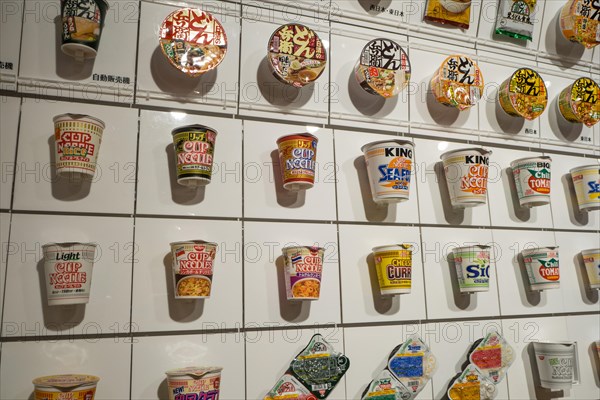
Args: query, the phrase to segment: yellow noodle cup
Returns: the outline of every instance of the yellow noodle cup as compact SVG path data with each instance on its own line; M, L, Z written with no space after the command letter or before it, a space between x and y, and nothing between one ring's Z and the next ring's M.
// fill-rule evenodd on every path
M600 209L600 166L596 164L594 165L587 165L571 169L571 174L579 209L582 211L591 211Z
M93 400L95 395L97 383L100 379L99 377L90 375L65 374L63 375L57 375L40 377L33 380L34 388L34 393L33 400Z
M563 89L559 95L558 104L560 113L567 121L575 123L582 123L589 127L593 126L600 121L600 89L597 83L589 78L583 77L577 79L570 85Z
M413 246L408 244L398 244L396 245L388 245L375 247L372 249L374 258L376 271L381 295L392 295L410 293L412 280L412 254Z
M218 244L199 240L186 241L174 242L170 244L173 262L172 266L173 270L174 294L175 299L202 299L209 298L211 294L213 275L213 269L214 261Z
M498 98L502 109L509 115L518 117L522 117L528 120L533 120L543 113L547 104L547 90L544 82L540 75L532 69L528 68L520 68L511 75L508 79L503 82L498 91Z

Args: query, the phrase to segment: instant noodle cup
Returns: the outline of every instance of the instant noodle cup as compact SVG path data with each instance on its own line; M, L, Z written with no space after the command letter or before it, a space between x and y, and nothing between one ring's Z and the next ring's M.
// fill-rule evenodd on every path
M560 281L559 260L558 247L544 247L540 248L522 250L522 254L531 289L540 291L548 289L555 289L560 287Z
M222 367L187 367L183 368L166 371L169 400L193 400L212 399L217 400L219 397Z
M322 74L325 69L327 61L327 56L325 47L315 31L303 25L291 23L279 27L272 35L268 44L268 58L270 67L273 74L279 81L299 88L315 81Z
M600 166L596 165L588 165L575 168L570 171L573 182L579 209L582 211L591 211L600 209Z
M387 98L398 95L408 84L411 74L411 66L408 56L402 47L394 41L380 38L372 40L366 44L361 53L360 58L355 68L355 76L360 86L369 93Z
M289 372L283 375L262 400L287 400L291 399L300 400L314 400L315 398L310 391Z
M589 127L591 127L600 121L600 89L597 83L589 78L583 77L576 80L559 94L558 104L560 113L567 121L575 123L582 123Z
M33 400L93 400L95 395L97 383L101 378L91 375L67 374L62 375L57 375L40 377L33 380L34 388L34 393Z
M600 289L600 248L590 249L582 251L582 256L585 266L589 280L590 286L593 289Z
M411 289L412 253L412 246L408 244L393 245L380 246L372 248L381 295L393 295L406 293L410 293Z
M489 160L492 151L482 148L468 148L464 149L453 150L440 155L444 166L444 171L452 207L459 208L471 207L487 203L486 202Z
M508 369L514 361L515 357L514 350L499 333L494 331L489 333L482 339L477 344L475 348L469 355L469 360L485 376L495 384L500 383L504 378Z
M385 369L378 374L376 378L371 381L361 396L361 400L392 400L411 399L411 393L401 382L397 380L389 370Z
M95 253L97 245L93 243L86 243L71 242L67 243L50 243L42 246L44 258L44 270L46 285L47 302L49 306L59 305L82 304L88 303L90 294L93 268L95 257Z
M217 244L198 240L188 241L174 242L170 244L171 248L173 263L173 271L174 291L176 299L202 299L210 297L212 285L214 261L217 249Z
M109 3L105 0L61 0L61 6L62 28L61 30L62 42L61 48L62 52L81 61L95 58L96 56L105 20L106 13L109 8Z
M178 184L192 188L210 184L213 170L213 162L217 132L211 128L201 125L196 124L177 128L172 131L173 142L176 158L176 162L177 180Z
M495 29L495 33L500 34L519 39L532 40L533 32L533 22L531 18L535 11L537 0L500 0Z
M520 68L511 75L508 79L503 82L498 91L498 97L501 107L508 115L522 117L528 120L533 120L543 113L547 104L547 92L545 84L543 80L537 72L529 68Z
M468 293L485 291L489 291L490 261L490 246L478 245L453 248L453 255L460 291L462 293Z
M62 176L73 174L79 174L85 176L93 176L96 170L98 155L105 126L104 122L97 118L81 114L64 114L53 117L53 120L55 129L54 133L55 145L55 166L57 175Z
M161 50L172 66L190 76L195 77L214 69L223 61L227 51L227 38L223 26L213 15L203 10L192 8L183 8L173 12L166 17L159 30L159 42Z
M319 300L322 275L324 249L319 247L298 246L288 247L282 249L284 264L287 300Z
M383 141L374 142L364 145L361 149L364 155L370 184L373 201L379 204L385 204L396 203L408 200L413 161L414 143L410 141L402 140L387 140Z
M452 55L446 58L431 80L431 87L437 101L444 105L456 107L461 111L465 110L475 105L480 99L484 84L482 73L478 66L471 58L461 55Z
M424 20L456 26L465 29L469 29L471 0L428 0Z
M566 390L570 389L572 385L579 383L579 368L576 342L533 342L533 346L540 380L541 387L553 390Z
M595 0L569 0L563 7L560 14L560 26L562 34L567 40L580 43L585 47L589 49L595 47L600 41L600 21L598 17L600 10Z
M472 364L468 364L466 368L461 373L452 383L447 392L448 398L451 400L488 400L493 399L496 395L497 390L495 384L488 379Z
M281 136L277 141L283 184L283 188L290 191L297 191L313 188L315 178L316 160L318 139L313 135L306 133Z
M388 359L387 367L394 377L400 381L408 390L413 400L425 386L432 376L436 367L436 360L429 348L419 337L413 335L393 350Z
M539 156L519 159L511 162L511 168L520 205L523 207L534 207L544 205L550 203L551 179L551 158L547 156Z

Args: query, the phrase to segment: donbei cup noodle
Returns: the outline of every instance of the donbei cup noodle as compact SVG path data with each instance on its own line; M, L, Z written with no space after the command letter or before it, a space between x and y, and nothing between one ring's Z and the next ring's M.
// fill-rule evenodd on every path
M105 126L104 122L97 118L81 114L62 114L54 117L55 165L57 175L62 176L73 174L77 174L91 176L95 174L102 137Z
M275 385L264 398L263 400L288 400L292 399L297 400L316 400L315 396L305 387L290 373L285 373L277 382Z
M452 207L459 208L472 207L486 203L488 178L488 170L491 151L483 148L466 148L447 152L441 155L442 161Z
M190 241L174 242L170 243L173 263L173 271L174 293L176 299L197 299L210 298L213 278L214 261L217 249L217 244L198 240L196 241Z
M495 33L519 39L532 40L534 23L532 17L535 11L537 0L500 0L495 29Z
M315 31L303 25L297 24L287 24L279 27L272 35L268 44L268 59L273 75L281 82L292 85L296 87L301 87L313 82L322 74L325 69L327 61L327 56L325 47Z
M373 142L365 145L361 148L366 163L373 201L379 204L383 204L396 203L408 200L413 163L414 143L410 141L402 140L388 140L384 141Z
M166 17L159 30L159 40L161 49L171 65L190 76L198 76L216 68L223 60L227 51L227 38L223 26L213 15L200 9L184 8L173 12Z
M97 383L99 382L100 378L96 376L76 374L66 374L62 375L57 375L40 377L33 380L34 388L34 393L33 400L93 400L95 395Z
M456 26L465 29L469 29L471 0L428 0L424 18L424 20Z
M44 257L44 270L46 285L47 302L49 306L59 305L82 304L88 303L90 294L94 260L97 245L93 243L83 243L71 242L69 243L50 243L42 246Z
M522 117L528 120L533 120L543 113L546 107L548 98L545 84L543 80L537 72L528 68L520 68L511 75L508 79L503 82L498 91L498 96L501 107L506 113L512 116Z
M95 58L97 53L107 10L109 9L109 3L105 0L61 0L61 9L62 25L61 29L62 43L61 48L62 52L81 61L89 59Z
M369 93L387 98L395 96L404 88L407 86L411 75L411 66L408 56L402 47L394 41L382 38L369 41L362 50L359 61L355 67L355 77L362 88Z
M385 369L378 374L376 378L371 381L365 390L362 395L361 400L407 400L412 398L410 391L399 381L393 376L389 370Z
M219 367L188 367L166 371L169 400L218 400L221 383L221 372L223 368Z
M176 158L176 162L177 180L178 184L192 188L209 184L211 180L213 168L213 162L217 132L211 128L201 125L189 125L172 130L173 142Z
M437 101L444 105L456 107L461 111L465 110L475 105L481 97L484 84L483 76L477 64L471 58L461 55L452 55L447 57L434 75L431 81L431 88L435 96Z
M589 78L583 77L577 79L560 93L558 102L560 113L567 121L575 123L582 123L589 127L591 127L600 121L600 89L597 83Z
M318 139L313 135L306 133L281 136L277 141L280 165L284 189L292 191L298 191L312 188L314 184L315 176L317 149Z
M573 183L578 205L580 211L591 211L600 209L600 167L597 165L588 165L570 169L571 176Z
M569 390L573 384L579 384L579 367L577 353L577 342L532 342L539 375L540 383L541 387L553 390Z
M551 165L552 159L547 156L539 156L519 159L511 162L511 168L520 205L523 207L532 207L544 205L550 203L551 183Z
M469 355L469 361L485 376L495 384L500 383L504 378L508 369L514 361L515 357L514 351L512 347L499 333L494 331L489 333L478 343L476 347Z
M284 264L284 272L286 288L287 300L319 300L322 276L324 249L319 247L298 246L288 247L282 249Z
M555 289L560 287L560 280L559 259L558 246L554 247L547 247L528 249L521 252L525 266L531 290L538 290Z
M497 393L496 387L492 381L491 381L472 364L468 364L466 368L461 373L452 383L447 392L448 398L451 400L489 400L494 399Z
M468 293L485 291L489 291L490 267L490 246L480 245L453 248L453 258L456 270L460 293Z
M587 48L592 48L600 43L600 5L597 0L569 0L563 7L560 14L560 26L562 33L567 40L580 43Z
M600 247L595 249L590 249L582 251L581 253L587 273L590 287L592 289L600 289Z
M408 244L379 246L372 249L379 286L381 295L393 295L406 293L410 293L411 289L412 276L412 246Z
M387 364L387 368L393 375L397 379L402 383L414 399L425 386L434 373L436 366L436 360L427 345L418 336L412 336L395 348L390 355Z

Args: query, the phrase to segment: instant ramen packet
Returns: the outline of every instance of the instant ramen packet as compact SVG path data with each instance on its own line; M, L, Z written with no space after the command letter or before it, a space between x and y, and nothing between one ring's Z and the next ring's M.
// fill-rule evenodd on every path
M525 39L531 41L533 34L533 22L531 18L535 11L537 0L500 0L495 29L495 33L519 39Z
M379 373L375 379L373 379L365 390L362 395L361 400L407 400L412 398L410 391L400 382L393 376L389 370L385 369Z
M387 367L395 377L406 387L413 398L425 387L435 370L436 364L436 360L428 347L420 338L413 336L400 345L395 348L390 355L388 362Z
M462 111L471 107L477 103L481 97L484 84L483 76L477 64L471 58L461 55L452 55L447 57L434 75L431 81L431 88L437 101L442 104L455 107Z
M560 14L560 24L561 32L567 40L580 43L585 47L589 49L594 47L600 43L600 6L597 0L569 0L563 7Z
M533 120L543 113L546 107L548 95L544 81L541 77L535 70L528 68L521 68L516 71L506 80L501 85L498 91L498 96L501 108L508 114L512 116L522 117L528 120Z
M263 400L288 400L292 399L299 400L311 400L315 398L308 389L301 384L298 380L288 373L285 373L278 381L275 385L264 398Z
M495 385L488 379L472 364L468 364L459 376L454 379L447 392L448 398L451 400L492 400L496 395L497 391Z
M577 123L582 123L589 127L595 125L600 119L600 89L597 83L591 79L586 77L582 77L577 79L570 85L561 91L558 102L560 112L567 121Z
M469 29L471 0L428 0L424 20L456 26L465 29Z
M499 333L494 331L488 334L482 339L478 341L474 344L474 348L469 355L469 361L475 366L489 379L495 384L501 383L508 369L514 361L514 350Z

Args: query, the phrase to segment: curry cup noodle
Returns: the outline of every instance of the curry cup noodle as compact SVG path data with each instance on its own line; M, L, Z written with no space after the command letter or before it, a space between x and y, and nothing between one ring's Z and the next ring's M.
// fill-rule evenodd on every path
M177 128L172 131L173 142L176 158L176 162L177 180L178 184L192 188L206 185L211 182L213 167L213 162L217 132L211 128L201 125L190 125Z
M371 381L361 396L361 400L408 400L413 398L410 391L398 380L393 375L388 369L383 369L377 376L376 378Z
M497 394L496 385L490 380L473 364L468 364L464 370L453 380L447 392L448 398L451 400L490 400L495 398Z
M577 342L545 342L533 342L534 352L540 380L541 387L553 390L569 390L573 384L579 384L579 370Z
M401 344L396 347L391 353L388 359L387 368L402 384L408 391L412 397L410 398L415 398L424 387L435 372L436 364L436 359L426 344L418 336L412 336Z
M62 52L74 58L79 61L95 58L97 53L104 24L106 13L109 8L109 3L105 0L61 0L61 35L62 43L61 48Z
M593 126L600 121L600 89L597 83L591 79L586 77L582 77L577 79L570 85L563 89L559 95L558 104L560 114L568 121L574 123L582 123L589 127Z
M313 135L305 133L281 136L277 141L279 153L279 158L283 184L283 188L290 191L298 191L313 188L315 179L316 160L318 139Z
M461 293L469 293L485 291L489 291L490 251L490 246L480 245L475 245L456 248L453 249L453 255L459 287Z
M450 151L441 155L450 198L452 206L456 208L463 208L476 206L486 203L487 196L488 174L489 162L492 151L482 148L467 148Z
M486 336L475 343L472 350L469 355L469 361L476 367L490 380L495 384L500 383L504 378L508 369L514 361L515 357L514 351L512 347L499 333L494 331L487 334Z
M34 388L33 400L94 400L97 384L101 378L92 375L70 374L58 375L40 377L33 380Z
M376 271L381 295L394 295L406 293L410 293L411 289L412 261L412 253L413 247L408 244L379 246L372 249L374 258Z
M543 247L541 248L527 249L522 251L523 258L531 290L538 290L555 289L560 287L560 281L559 258L558 247Z
M95 174L102 137L105 126L104 122L97 118L81 114L63 114L54 117L55 161L56 174L60 176L72 174L80 174L84 176L92 176Z
M409 193L413 164L414 142L403 140L385 140L366 144L361 148L366 163L373 201L378 204L386 204L402 202L409 199Z
M520 205L523 207L533 207L545 205L550 203L551 183L551 165L552 159L547 156L540 156L538 157L523 158L511 162L511 168Z
M600 289L600 248L592 249L585 250L581 252L587 273L591 290L592 289Z
M282 249L284 264L284 270L287 300L318 300L320 295L323 263L324 249L319 247L298 246L288 247Z
M466 110L475 105L481 97L484 85L483 75L477 64L469 57L462 55L451 55L445 59L432 78L430 85L434 95L437 101L447 106L455 107L462 111Z
M221 372L223 368L219 367L188 367L166 371L169 400L218 400L221 383Z
M532 121L542 114L546 107L548 98L547 91L544 81L541 77L535 70L528 68L520 68L514 72L511 76L502 83L498 91L498 99L501 107L508 115L516 117L521 117Z
M173 263L173 271L174 293L176 299L204 299L210 297L212 286L214 261L217 249L217 244L198 240L192 241L185 241L170 243Z
M600 209L600 167L597 165L588 165L575 168L570 171L574 187L578 205L580 211L591 211Z

